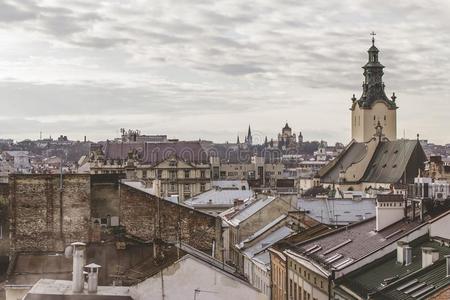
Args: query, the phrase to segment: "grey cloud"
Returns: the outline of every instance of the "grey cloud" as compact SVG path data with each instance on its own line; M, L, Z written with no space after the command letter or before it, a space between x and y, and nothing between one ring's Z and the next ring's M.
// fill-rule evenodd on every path
M448 5L434 0L426 4L421 1L400 1L380 3L369 0L358 2L350 0L332 1L281 1L261 0L256 4L243 1L175 1L160 3L150 6L120 2L71 1L63 6L58 0L48 1L9 1L0 3L0 20L3 28L26 28L31 36L37 30L41 35L32 36L37 40L46 38L65 45L52 51L62 50L67 57L74 55L83 58L78 73L86 69L86 83L80 83L78 76L71 84L70 70L65 78L70 84L65 87L59 84L25 87L15 97L8 86L7 91L12 98L24 104L26 113L31 116L38 111L45 115L61 113L88 113L88 107L109 113L123 111L131 114L143 111L180 116L184 113L214 114L221 110L232 113L232 106L252 111L255 103L276 103L281 107L292 105L309 105L305 102L292 102L299 94L305 97L322 89L333 89L349 96L361 93L362 67L367 60L367 49L370 45L369 31L375 30L381 61L385 66L385 79L387 91L425 95L431 91L449 95L450 39L447 33L449 9ZM121 87L121 80L132 84L136 78L141 82L136 88ZM43 105L42 109L30 102L33 97L39 98ZM152 82L152 76L164 78L163 82ZM276 96L276 91L286 92L286 97ZM54 66L48 66L48 72L57 72ZM109 86L94 81L111 81ZM90 72L93 64L97 67L97 72ZM65 102L61 104L59 95L64 95ZM3 74L3 79L11 74Z
M229 65L224 65L219 67L218 69L227 74L232 75L244 75L253 73L257 73L264 72L264 70L258 67L250 65L242 64L227 64Z
M0 22L18 22L32 19L37 15L31 11L27 9L13 4L9 2L0 2Z

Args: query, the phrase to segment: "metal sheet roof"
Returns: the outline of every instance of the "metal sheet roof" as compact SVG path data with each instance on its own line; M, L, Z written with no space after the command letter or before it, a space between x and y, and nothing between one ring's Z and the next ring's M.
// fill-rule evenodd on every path
M331 199L315 198L311 199L305 198L300 198L298 201L298 207L301 211L305 211L307 215L324 224L333 225L344 225L364 220L375 216L375 212L376 202L375 198L364 198L359 200L345 199Z

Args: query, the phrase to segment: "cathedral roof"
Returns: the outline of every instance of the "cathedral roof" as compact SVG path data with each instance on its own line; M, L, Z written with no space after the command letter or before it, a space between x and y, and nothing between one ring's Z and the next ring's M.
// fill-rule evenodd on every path
M427 159L418 140L397 140L393 141L380 141L375 150L370 158L370 162L363 172L363 176L357 182L391 183L396 183L402 179L402 177L410 162L420 166ZM340 172L345 171L350 167L361 162L366 156L371 154L368 150L368 143L360 143L352 141L340 155L319 171L319 176L321 177L321 181L331 183L338 183ZM415 167L414 171L418 170Z

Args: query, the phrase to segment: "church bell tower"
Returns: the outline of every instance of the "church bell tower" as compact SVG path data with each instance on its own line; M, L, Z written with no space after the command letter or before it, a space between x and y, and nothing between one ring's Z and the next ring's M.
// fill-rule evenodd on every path
M391 141L396 140L396 111L397 109L395 92L389 100L385 93L385 86L382 80L384 67L379 61L379 51L375 45L374 33L372 33L372 45L368 51L368 62L363 66L364 72L363 92L359 100L353 95L352 99L351 114L352 138L357 142L368 142L376 133L376 128L379 123L383 126L383 132L386 138Z

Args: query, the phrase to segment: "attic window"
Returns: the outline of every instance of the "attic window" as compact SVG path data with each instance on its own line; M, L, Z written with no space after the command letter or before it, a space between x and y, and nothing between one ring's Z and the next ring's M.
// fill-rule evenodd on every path
M394 163L393 168L396 168L397 166L397 164L395 164Z
M385 149L384 154L387 154L388 152L388 150L386 150Z
M385 164L381 167L384 168L388 165L386 164Z
M397 154L398 152L398 150L395 150L394 153Z

